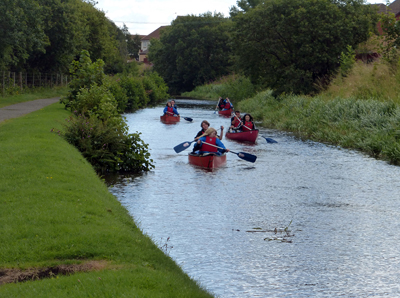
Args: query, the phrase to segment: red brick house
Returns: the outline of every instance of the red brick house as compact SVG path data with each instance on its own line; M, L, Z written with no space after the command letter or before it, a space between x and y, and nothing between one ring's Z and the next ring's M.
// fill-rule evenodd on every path
M150 43L151 39L159 39L161 30L169 26L162 26L157 29L149 34L150 35L144 36L141 40L141 48L139 51L139 62L149 63L148 62L148 50Z

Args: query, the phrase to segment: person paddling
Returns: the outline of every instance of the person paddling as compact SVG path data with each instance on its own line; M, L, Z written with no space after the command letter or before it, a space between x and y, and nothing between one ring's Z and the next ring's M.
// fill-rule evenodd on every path
M231 125L229 129L230 132L236 131L240 125L242 121L241 122L240 111L236 110L233 117L231 119Z
M196 139L198 139L201 135L205 133L206 130L210 127L210 123L206 120L203 120L200 125L202 129L198 132L195 138ZM219 128L221 129L221 133L219 137L217 134L217 136L221 141L223 137L223 135L224 125Z
M214 128L210 127L200 136L200 137L194 147L195 147L198 154L210 153L214 153L215 154L220 155L226 152L229 152L230 150L225 148L224 144L217 137L217 132ZM221 148L213 147L217 146Z
M164 115L166 114L171 116L178 115L179 115L178 111L174 108L173 108L171 103L169 100L166 105L166 106L163 111Z
M242 122L238 128L239 129L241 129L244 133L244 131L248 131L256 129L255 125L253 121L253 117L249 114L245 114L242 119Z

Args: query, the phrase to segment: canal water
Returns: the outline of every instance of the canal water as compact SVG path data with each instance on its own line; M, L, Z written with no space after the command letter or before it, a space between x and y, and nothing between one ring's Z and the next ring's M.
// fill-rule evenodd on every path
M139 131L143 140L148 144L156 168L150 172L135 176L120 176L114 179L109 189L128 210L144 233L148 235L194 279L217 297L400 297L400 168L368 157L360 153L314 142L305 142L285 133L261 128L256 145L247 145L224 139L222 140L226 147L236 152L247 152L257 156L255 164L241 159L235 154L228 153L226 166L213 171L207 171L188 164L189 149L178 154L172 148L185 141L191 141L199 130L201 121L207 119L213 128L229 127L229 119L214 114L215 102L177 99L181 120L177 125L166 125L159 121L164 105L125 115L131 132ZM260 135L277 140L275 144L268 143ZM193 122L185 121L182 117L193 117Z

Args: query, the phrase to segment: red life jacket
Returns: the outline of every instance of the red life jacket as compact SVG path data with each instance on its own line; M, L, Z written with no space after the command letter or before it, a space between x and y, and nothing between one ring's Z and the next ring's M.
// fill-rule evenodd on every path
M228 102L225 103L223 108L227 110L231 108L231 104Z
M218 148L214 147L204 143L203 142L200 151L217 152L218 150ZM208 136L206 136L206 141L204 141L210 144L215 145L216 145L216 138L212 138Z
M167 107L167 114L170 115L174 115L174 112L172 107Z
M236 117L234 117L234 123L233 124L234 128L238 127L241 121L239 121L241 120Z
M249 122L245 121L243 124L242 129L242 131L249 131L253 129L253 127L254 127L252 122L250 120Z

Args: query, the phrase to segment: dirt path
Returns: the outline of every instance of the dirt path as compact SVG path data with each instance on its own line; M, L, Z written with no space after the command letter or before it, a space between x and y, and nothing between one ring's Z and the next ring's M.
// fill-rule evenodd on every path
M60 97L56 97L54 98L44 99L40 99L27 102L20 103L0 108L0 122L4 121L8 119L15 118L25 115L29 113L40 109L51 104L59 101Z

